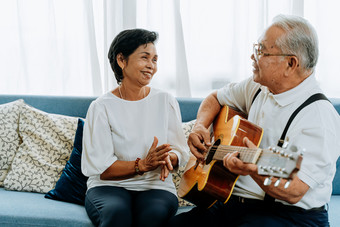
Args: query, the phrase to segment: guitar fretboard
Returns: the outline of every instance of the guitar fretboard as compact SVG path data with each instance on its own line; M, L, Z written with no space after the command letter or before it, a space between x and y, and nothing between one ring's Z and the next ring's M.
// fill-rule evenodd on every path
M253 148L241 147L225 145L219 145L213 157L214 160L223 160L223 157L228 153L232 153L236 151L239 152L239 159L247 163L251 163L255 164L257 161L260 155L261 155L262 149L258 148Z

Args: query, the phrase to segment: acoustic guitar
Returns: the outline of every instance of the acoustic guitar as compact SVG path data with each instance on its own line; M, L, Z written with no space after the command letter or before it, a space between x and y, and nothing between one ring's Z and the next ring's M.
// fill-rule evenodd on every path
M293 146L291 151L277 147L262 149L259 148L253 149L245 147L243 143L243 138L247 137L258 147L261 141L263 133L263 129L247 120L244 115L227 106L224 106L213 122L213 130L215 142L209 149L205 157L205 163L199 163L195 157L191 155L183 174L179 185L178 196L198 206L209 207L213 205L218 200L226 203L230 197L238 177L239 176L227 170L223 165L223 157L228 153L236 151L239 152L239 159L247 163L252 163L258 165L258 174L288 179L292 179L294 174L299 170L302 159L300 152ZM266 183L270 182L269 177Z

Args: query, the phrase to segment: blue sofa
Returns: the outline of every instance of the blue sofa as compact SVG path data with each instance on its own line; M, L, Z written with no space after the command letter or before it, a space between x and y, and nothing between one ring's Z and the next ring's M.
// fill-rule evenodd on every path
M83 206L44 198L44 194L26 192L8 191L0 187L0 226L6 227L13 226L72 226L76 227L93 226L87 215ZM89 105L96 97L78 97L44 96L16 95L0 95L0 104L10 102L22 98L28 104L34 107L47 112L78 117L85 117ZM338 160L337 165L338 170L333 183L333 194L329 206L329 212L330 222L332 226L340 225L340 217L338 214L340 211L340 160ZM194 98L178 98L181 110L182 118L183 122L187 122L196 118L196 114L202 99ZM331 100L338 112L340 113L340 98ZM182 212L191 209L191 207L181 207L177 212Z

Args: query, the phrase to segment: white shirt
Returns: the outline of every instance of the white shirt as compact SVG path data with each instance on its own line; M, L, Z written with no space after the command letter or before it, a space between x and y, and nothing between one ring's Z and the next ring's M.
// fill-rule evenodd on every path
M141 100L137 101L129 101L118 98L110 92L93 101L89 107L84 128L83 136L82 171L84 175L89 176L87 184L89 189L93 187L105 185L110 185L138 191L153 189L161 189L169 191L176 195L176 191L170 173L164 182L159 179L160 175L160 167L153 171L147 172L142 176L138 175L125 180L108 181L100 180L100 174L102 173L117 160L126 161L133 161L139 158L145 158L153 142L155 135L158 139L158 146L166 143L170 144L172 150L178 157L179 165L185 165L189 157L189 151L182 128L180 109L177 100L168 93L152 88L148 96Z
M286 136L289 140L289 144L305 149L300 170L297 175L303 182L307 184L310 188L301 200L293 205L308 209L324 205L330 201L332 189L332 183L336 170L336 162L340 153L340 118L332 104L324 100L319 100L307 106L299 112L290 126ZM313 74L296 87L286 92L276 95L272 94L267 88L256 83L250 78L238 84L230 84L219 90L217 94L218 99L221 105L228 105L236 107L240 110L248 114L248 120L258 125L263 128L264 132L260 147L267 148L270 146L276 146L287 123L293 112L306 100L313 94L322 92ZM263 199L265 193L252 179L250 176L240 176L236 184L233 194L248 198ZM251 102L256 92L261 86L261 91L252 105ZM279 201L281 202L288 205L285 201Z

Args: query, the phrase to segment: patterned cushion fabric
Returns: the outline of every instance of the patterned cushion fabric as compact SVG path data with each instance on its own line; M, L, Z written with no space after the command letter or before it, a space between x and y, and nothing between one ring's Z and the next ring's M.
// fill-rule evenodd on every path
M3 186L3 182L5 178L13 160L14 156L18 149L20 140L18 132L19 116L21 108L24 103L23 99L5 104L0 105L0 186Z
M81 164L82 146L83 130L84 122L81 118L78 121L78 126L75 137L73 150L71 154L70 158L65 167L60 178L57 182L55 188L47 193L44 198L46 198L79 204L84 206L85 195L87 188L87 181L88 177L84 176L81 171Z
M188 122L182 123L182 125L183 131L185 135L186 139L187 140L196 121L197 120L193 120ZM177 192L178 190L178 189L181 177L184 172L185 167L179 167L178 171L177 172L172 174L173 178L173 181L175 185ZM193 204L183 199L179 198L178 197L179 205L180 206L192 206Z
M26 191L45 193L52 189L59 178L64 167L71 154L78 118L71 117L47 113L34 108L28 105L23 104L19 122L19 134L22 139L22 141L12 163L12 165L4 181L4 187L9 190Z

